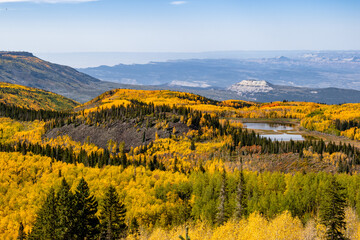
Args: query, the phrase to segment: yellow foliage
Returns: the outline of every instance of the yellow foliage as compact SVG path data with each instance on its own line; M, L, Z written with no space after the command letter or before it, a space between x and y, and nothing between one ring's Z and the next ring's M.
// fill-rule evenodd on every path
M8 143L12 142L28 140L30 142L34 143L41 142L41 136L44 132L44 122L35 121L33 122L22 122L10 119L11 118L0 118L0 143Z
M72 100L57 94L43 90L19 85L2 82L0 82L0 102L3 103L10 104L18 106L25 108L39 110L39 109L48 110L67 110L71 109L79 104Z

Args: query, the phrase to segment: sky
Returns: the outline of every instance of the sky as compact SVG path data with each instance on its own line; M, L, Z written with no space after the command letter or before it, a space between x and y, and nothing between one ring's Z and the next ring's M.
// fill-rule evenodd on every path
M183 1L161 0L23 0L0 0L0 50L39 52L179 52L227 51L240 50L360 50L360 0L189 0Z

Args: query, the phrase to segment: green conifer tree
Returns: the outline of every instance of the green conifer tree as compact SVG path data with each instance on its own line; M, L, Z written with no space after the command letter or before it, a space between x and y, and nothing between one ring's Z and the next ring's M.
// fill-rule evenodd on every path
M75 205L74 196L70 190L70 187L63 177L61 184L57 197L58 202L57 206L58 218L58 225L56 229L56 236L60 239L73 239L75 234L75 209Z
M236 204L234 214L234 218L237 220L239 220L246 215L247 204L245 182L242 167L241 165L239 173L239 177L236 192ZM242 165L242 160L241 163Z
M225 205L227 197L226 186L226 172L227 171L223 170L221 180L221 186L219 196L219 204L217 209L216 220L216 221L218 225L222 225L225 221L226 220Z
M96 198L92 195L90 195L90 191L87 183L83 177L79 183L76 190L75 195L75 206L76 210L75 219L75 231L76 239L94 239L98 236L99 230L99 221L95 214L96 214L98 205Z
M190 150L194 151L196 148L194 139L191 140Z
M51 188L44 203L41 207L37 214L36 220L32 230L28 238L29 239L39 240L44 239L48 239L52 240L59 239L56 235L55 231L57 227L58 223L57 200L56 194L55 193L55 189Z
M322 200L319 209L319 216L322 224L326 225L326 239L330 240L341 239L345 239L344 235L345 229L346 231L345 212L346 202L344 192L344 188L336 181L335 176L331 176L331 180L324 191Z
M124 204L120 200L115 188L112 186L110 186L105 194L105 198L104 198L101 212L100 216L101 224L101 234L100 238L108 240L118 239L126 235L126 229L125 220L126 210Z

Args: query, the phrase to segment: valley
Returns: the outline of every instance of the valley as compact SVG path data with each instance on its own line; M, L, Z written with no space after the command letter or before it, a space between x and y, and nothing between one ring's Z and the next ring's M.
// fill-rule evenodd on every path
M202 239L201 226L205 226L209 239L216 239L217 234L224 233L231 235L224 227L237 228L237 224L232 225L232 215L236 213L239 174L243 176L247 197L243 200L247 207L241 218L247 229L256 221L265 221L269 226L283 216L300 224L285 236L302 236L306 233L303 225L317 218L316 210L321 203L319 196L326 188L314 183L318 181L324 183L334 175L338 181L346 182L346 197L351 207L346 210L353 214L359 203L357 190L360 185L357 174L360 169L360 150L357 135L346 137L349 130L357 132L358 104L332 105L301 102L283 102L261 103L236 100L221 102L194 94L165 90L147 90L113 89L82 105L74 105L73 111L39 110L36 105L22 109L22 117L12 113L21 110L13 103L5 102L6 109L1 120L0 160L2 164L0 180L1 206L0 238L13 238L17 233L18 221L22 222L26 233L37 238L36 226L41 219L37 217L50 189L61 190L65 180L72 185L77 185L82 177L88 182L92 194L98 199L102 199L104 186L114 185L126 207L125 224L129 227L127 240L147 235L149 239L159 239L162 234L173 234L184 229L184 224L190 226L191 239ZM221 194L227 194L226 207L227 217L219 225L218 206ZM287 141L265 137L282 133L303 138ZM257 239L260 233L255 229L246 239ZM19 98L30 95L28 91L20 89L17 94ZM306 205L293 204L289 199L302 199ZM297 186L300 182L305 189L300 191ZM319 194L312 194L309 187L316 190ZM47 224L42 224L43 231L47 231ZM227 191L220 193L225 183ZM266 235L273 234L270 227Z
M360 1L303 1L263 0L241 1L171 0L164 1L68 0L0 0L0 240L360 240Z

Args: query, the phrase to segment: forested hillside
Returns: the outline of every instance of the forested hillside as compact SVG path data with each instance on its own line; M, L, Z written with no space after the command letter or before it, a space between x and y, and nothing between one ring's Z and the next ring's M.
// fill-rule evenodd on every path
M331 233L341 238L358 239L360 235L359 209L360 199L360 179L357 174L360 169L360 149L353 144L320 138L306 139L302 141L273 141L243 127L242 121L246 118L271 121L290 120L310 129L324 132L344 126L337 134L346 131L345 125L357 118L356 104L342 105L329 105L297 102L255 103L240 101L219 102L186 92L119 90L110 91L79 107L72 112L62 112L21 108L4 103L0 125L0 197L0 239L14 239L19 236L25 236L29 239L128 239L178 239L179 235L192 239L330 239ZM322 118L327 118L329 122L316 122Z
M54 93L45 91L40 89L32 88L19 85L0 82L0 103L16 106L29 109L42 110L57 110L55 111L72 110L76 105L80 104L75 101Z

